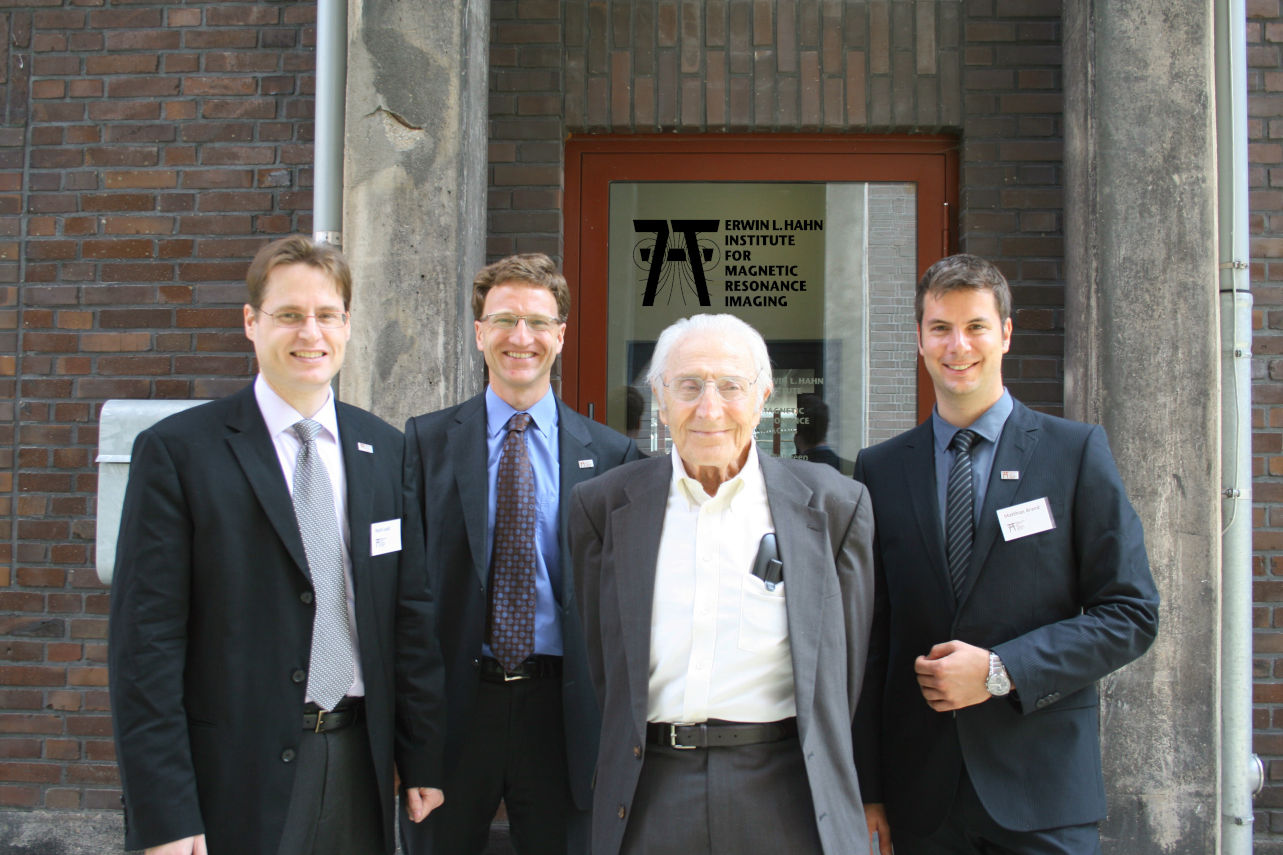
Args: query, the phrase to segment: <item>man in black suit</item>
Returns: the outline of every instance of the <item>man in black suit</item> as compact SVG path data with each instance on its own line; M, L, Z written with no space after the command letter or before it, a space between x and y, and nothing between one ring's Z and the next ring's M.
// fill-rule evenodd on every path
M585 853L599 717L586 667L582 633L573 601L573 573L566 533L568 496L575 484L640 455L635 442L572 411L551 390L550 373L564 342L570 297L566 282L547 255L530 254L508 257L479 271L474 283L475 336L490 376L487 391L459 405L410 419L405 428L407 464L421 470L420 495L431 584L440 608L437 630L445 660L447 708L446 785L450 801L424 825L405 829L404 842L408 852L465 855L482 852L500 799L505 803L514 845L520 853ZM525 492L506 500L505 472L524 473ZM530 514L524 526L509 522L508 512Z
M975 255L955 255L933 264L917 285L918 348L933 383L937 404L931 419L897 437L860 452L854 473L870 490L875 514L878 599L867 681L857 720L857 761L870 833L878 831L883 853L889 853L892 832L897 855L952 853L1098 853L1097 823L1106 813L1100 761L1097 681L1145 652L1158 632L1158 597L1148 565L1141 524L1124 491L1102 428L1033 412L1012 398L1002 382L1001 361L1011 344L1011 294L998 268Z
M296 235L264 246L250 266L243 324L260 366L255 383L240 392L170 417L141 433L135 442L123 511L112 591L109 655L111 697L126 816L126 846L158 853L382 855L394 851L394 764L411 816L420 820L440 802L442 660L432 635L432 603L426 584L417 509L405 504L402 436L370 413L335 401L329 384L341 366L350 331L351 273L335 249Z

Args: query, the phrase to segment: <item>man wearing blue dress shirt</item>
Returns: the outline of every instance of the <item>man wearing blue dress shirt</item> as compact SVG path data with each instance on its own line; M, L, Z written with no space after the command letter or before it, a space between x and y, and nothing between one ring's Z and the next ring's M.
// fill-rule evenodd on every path
M551 390L551 371L564 343L570 295L565 281L547 255L510 256L482 269L474 281L473 304L476 341L489 373L487 390L462 404L409 420L406 426L406 466L413 469L423 515L429 578L439 606L438 636L446 662L447 711L445 803L425 825L403 825L406 851L468 855L485 849L491 821L501 800L506 806L514 848L523 853L585 853L599 720L573 601L574 584L566 533L565 498L576 483L641 455L633 441L572 411Z

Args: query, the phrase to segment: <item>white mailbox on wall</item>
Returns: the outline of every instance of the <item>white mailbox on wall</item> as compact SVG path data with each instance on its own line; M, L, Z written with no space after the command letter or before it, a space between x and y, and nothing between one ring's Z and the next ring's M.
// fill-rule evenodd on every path
M101 582L110 583L114 569L117 540L133 444L139 433L167 416L206 402L202 400L148 400L114 399L103 404L99 422L99 437L96 540L96 569Z

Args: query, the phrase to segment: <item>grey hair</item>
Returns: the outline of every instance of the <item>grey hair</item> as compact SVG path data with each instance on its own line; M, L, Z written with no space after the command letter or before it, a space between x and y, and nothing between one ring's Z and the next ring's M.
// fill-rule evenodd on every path
M660 391L672 351L682 340L693 335L709 336L721 339L739 339L752 355L757 379L766 372L768 389L773 387L768 350L764 339L756 329L736 316L728 314L698 314L687 318L679 319L662 331L656 343L646 378L657 401L661 400Z

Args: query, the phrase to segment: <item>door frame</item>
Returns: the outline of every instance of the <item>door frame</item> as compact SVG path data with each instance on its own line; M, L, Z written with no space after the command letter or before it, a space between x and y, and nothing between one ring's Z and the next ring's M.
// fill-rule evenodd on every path
M605 343L600 343L601 358L594 358L598 346L587 337L602 335L607 326L608 287L585 287L585 283L608 283L609 256L608 251L609 195L611 182L679 181L878 182L912 183L916 184L918 276L938 259L953 252L957 229L959 140L945 135L588 135L568 138L565 145L563 224L563 269L571 292L572 306L562 360L561 396L570 407L603 420L605 411L606 374ZM919 420L929 414L935 398L919 357L917 398Z

